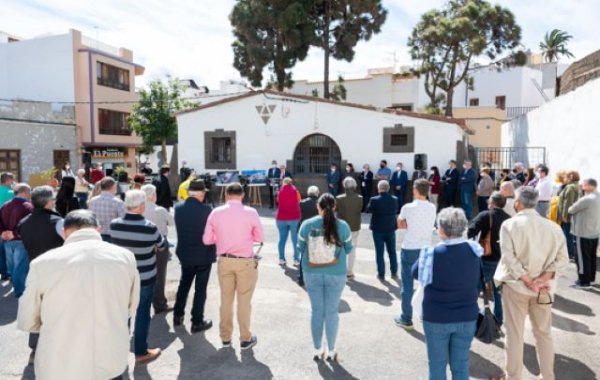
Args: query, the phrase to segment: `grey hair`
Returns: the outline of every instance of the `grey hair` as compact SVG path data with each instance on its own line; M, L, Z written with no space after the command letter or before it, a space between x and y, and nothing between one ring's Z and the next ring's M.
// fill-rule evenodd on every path
M583 180L583 184L584 183L589 186L596 187L597 187L597 181L595 179L591 178L587 178Z
M46 186L40 186L33 189L31 193L31 202L35 208L43 209L49 201L53 200L55 196L53 188L49 186L45 185Z
M380 180L377 185L378 191L383 192L389 192L390 188L389 182L386 180Z
M462 237L468 223L465 213L461 208L449 207L441 210L438 215L437 222L439 227L443 230L445 234L449 239Z
M139 189L145 193L147 198L149 198L155 195L156 195L156 188L154 185L150 184L145 184L147 185L144 185Z
M357 184L354 178L350 177L346 177L343 181L343 185L344 189L349 190L355 190L357 186Z
M320 192L318 187L313 185L314 186L310 186L307 190L307 195L310 196L318 197Z
M516 167L522 169L524 168L524 164L521 162L517 162L513 165Z
M537 204L539 196L539 193L537 189L527 186L522 186L517 189L515 193L515 201L519 201L524 208L529 209L535 208Z
M81 209L69 212L66 216L64 220L63 226L64 230L73 229L77 230L85 228L95 228L99 227L99 223L97 218L95 214L89 210Z
M24 183L19 183L15 185L14 190L14 194L16 195L24 193L30 193L31 189L31 188L28 184Z
M77 174L80 175L84 175L85 173L85 169L78 169Z
M125 205L129 211L137 208L146 203L146 193L140 190L130 190L126 192L125 199Z

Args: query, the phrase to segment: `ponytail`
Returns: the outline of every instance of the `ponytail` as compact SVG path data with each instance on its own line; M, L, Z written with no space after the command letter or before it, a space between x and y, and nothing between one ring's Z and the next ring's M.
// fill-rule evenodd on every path
M341 246L341 241L340 241L337 229L337 222L334 211L335 205L335 199L330 193L325 193L318 199L318 204L323 213L323 221L324 239L326 243L338 246Z

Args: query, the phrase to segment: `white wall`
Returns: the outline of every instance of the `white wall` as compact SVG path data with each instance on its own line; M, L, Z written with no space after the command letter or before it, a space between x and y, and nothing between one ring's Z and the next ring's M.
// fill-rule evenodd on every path
M71 33L61 35L31 39L10 43L0 43L0 97L7 98L16 98L46 101L74 101L75 96L74 75L74 63L73 40Z
M577 89L559 97L539 108L509 122L502 125L502 145L521 147L525 146L532 147L539 146L546 147L548 165L553 172L560 170L578 170L583 177L590 176L600 179L600 150L598 146L600 139L600 114L598 110L598 102L600 98L600 79L596 79Z
M302 103L267 99L261 94L254 96L178 116L179 134L179 160L187 160L190 166L202 171L205 167L204 160L204 131L217 129L236 130L237 146L237 170L261 169L269 168L272 158L282 163L292 159L295 148L302 138L313 133L321 133L329 136L338 143L343 159L354 164L359 169L363 163L369 163L372 168L376 168L380 159L387 159L390 166L399 161L404 162L406 169L412 172L414 154L425 152L428 156L428 166L437 165L444 168L450 158L456 158L456 141L462 141L463 135L462 129L454 124L391 114L320 102L310 102ZM390 127L397 123L415 127L415 153L383 153L383 127ZM277 106L267 125L260 119L255 107L265 104ZM268 94L269 98L280 98Z

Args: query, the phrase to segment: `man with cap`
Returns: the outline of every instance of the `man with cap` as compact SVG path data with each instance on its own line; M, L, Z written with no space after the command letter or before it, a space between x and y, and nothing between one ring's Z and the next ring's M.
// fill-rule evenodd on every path
M174 308L174 325L179 326L183 323L186 303L191 286L195 278L195 290L192 309L191 329L192 333L203 331L212 327L212 321L204 318L204 309L206 298L206 292L212 265L216 260L215 245L205 245L202 239L211 208L204 203L206 192L205 182L201 179L192 180L187 190L189 198L175 206L175 223L178 239L176 250L181 266L181 275Z

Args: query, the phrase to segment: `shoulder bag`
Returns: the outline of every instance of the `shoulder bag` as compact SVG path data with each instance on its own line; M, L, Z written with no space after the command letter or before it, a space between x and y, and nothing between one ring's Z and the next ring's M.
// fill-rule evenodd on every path
M337 252L338 247L334 244L327 243L322 235L321 229L311 229L308 238L308 263L309 267L324 267L336 265L340 256Z
M492 254L492 213L493 212L489 211L489 227L488 231L484 236L479 238L479 243L482 247L484 251L483 256L491 256Z
M480 266L480 279L483 291L484 305L484 310L479 312L475 337L482 342L488 344L492 343L500 338L500 324L491 310L489 303L489 299L490 297L486 281L484 280L482 263Z

